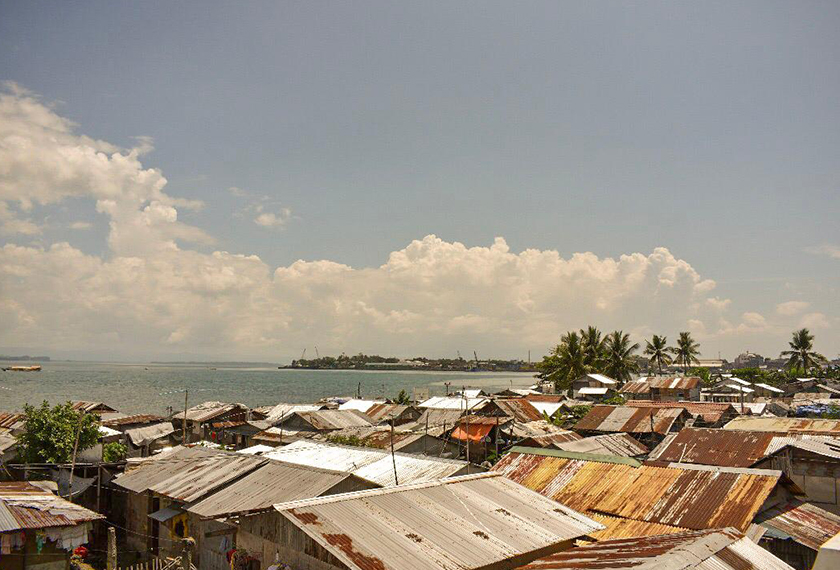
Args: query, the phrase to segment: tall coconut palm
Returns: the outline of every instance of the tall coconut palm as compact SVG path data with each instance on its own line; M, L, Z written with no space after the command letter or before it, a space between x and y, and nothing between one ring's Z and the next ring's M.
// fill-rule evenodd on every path
M544 357L542 362L537 364L539 378L550 380L554 382L556 391L568 390L574 380L589 371L585 360L585 356L581 339L577 332L572 331L562 335L560 344L553 348L550 354Z
M623 333L623 331L614 331L605 337L604 346L605 354L603 367L602 368L605 374L615 379L622 384L631 378L631 373L638 371L638 364L633 354L639 347L638 343L631 343L629 334Z
M813 345L814 335L810 333L809 329L804 328L793 332L791 341L789 342L790 350L782 351L781 355L788 358L786 365L788 369L799 368L806 372L810 369L819 364L826 361L825 357L817 352L813 351Z
M667 346L667 336L653 335L652 339L646 342L646 346L644 354L649 357L649 363L657 365L659 374L661 375L663 367L667 367L672 363L672 359L670 355L674 350Z
M604 343L601 332L595 326L589 326L586 330L580 329L581 344L583 348L584 356L586 366L592 369L596 368L602 360L604 351Z
M699 363L697 356L700 356L699 347L700 345L692 338L690 332L680 332L676 347L673 351L675 355L675 361L684 366L686 371L690 367L692 363Z

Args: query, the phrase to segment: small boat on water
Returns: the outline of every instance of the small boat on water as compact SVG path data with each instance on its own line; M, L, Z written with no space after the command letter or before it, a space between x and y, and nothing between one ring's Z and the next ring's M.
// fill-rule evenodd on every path
M1 369L5 371L20 372L34 372L41 371L42 369L41 365L31 365L27 366L12 366Z

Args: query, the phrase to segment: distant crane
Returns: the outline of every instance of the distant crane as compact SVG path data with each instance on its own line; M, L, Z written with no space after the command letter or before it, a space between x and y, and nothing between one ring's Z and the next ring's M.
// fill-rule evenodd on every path
M304 360L306 352L306 350L308 349L304 348L302 354L300 358L300 360Z
M317 346L315 346L316 357L319 359L320 359L320 355Z
M476 351L474 349L475 366L477 371L479 368L479 362Z

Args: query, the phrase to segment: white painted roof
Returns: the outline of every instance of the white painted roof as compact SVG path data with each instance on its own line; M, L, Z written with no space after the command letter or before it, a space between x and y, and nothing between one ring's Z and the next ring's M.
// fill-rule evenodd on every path
M740 386L733 384L727 384L726 387L745 393L753 393L754 389L744 386Z
M756 383L755 386L761 388L762 388L775 393L784 393L784 390L778 388L767 384L765 383Z
M563 403L548 402L530 401L531 405L538 410L541 414L545 414L551 417L560 409L563 407Z
M608 388L604 387L583 387L578 390L578 394L591 395L602 395L607 394Z
M588 378L593 379L601 383L606 384L613 385L617 384L617 381L607 376L601 374L595 373L591 373L586 375Z
M484 405L488 400L485 398L474 398L448 397L445 396L441 397L433 397L419 404L420 408L452 409L457 410L472 409Z
M366 412L375 405L384 403L384 400L352 399L338 406L338 410L356 410L364 413Z

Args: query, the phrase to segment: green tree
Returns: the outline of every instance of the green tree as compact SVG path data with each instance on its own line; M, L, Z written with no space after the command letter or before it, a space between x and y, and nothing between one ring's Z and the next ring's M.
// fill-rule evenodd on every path
M676 347L673 351L675 355L676 362L682 364L686 372L692 364L699 363L697 356L700 356L699 347L700 345L692 338L690 332L680 332Z
M102 460L105 462L115 462L124 460L128 454L128 448L123 444L119 442L110 442L103 446Z
M790 349L782 352L781 355L788 358L785 368L801 368L806 371L826 361L826 358L813 350L813 344L814 336L807 328L803 328L792 333L792 339L789 343Z
M623 333L623 331L614 331L607 336L605 340L605 355L603 369L605 374L615 379L621 384L627 381L631 378L631 374L638 371L638 364L636 359L633 354L639 347L638 343L631 343L629 334Z
M27 404L24 408L24 417L23 432L18 436L19 454L24 463L67 463L71 461L75 442L78 436L77 453L94 446L99 440L98 420L96 416L75 410L70 402L52 407L45 400L39 408Z
M400 391L396 399L396 403L402 405L411 405L411 400L408 394L405 390L400 390Z
M584 364L591 370L599 367L604 356L604 342L602 338L602 334L595 326L590 326L585 330L581 329L580 333L582 348L584 355Z
M562 335L560 343L552 349L551 353L543 358L542 362L537 364L539 378L552 381L555 386L555 390L560 391L568 389L574 380L589 371L586 363L585 356L581 339L577 332L572 331Z
M657 365L659 374L661 375L663 367L667 367L672 363L672 359L670 355L674 350L667 346L667 336L653 335L652 339L646 342L646 347L644 353L648 358L651 365Z

